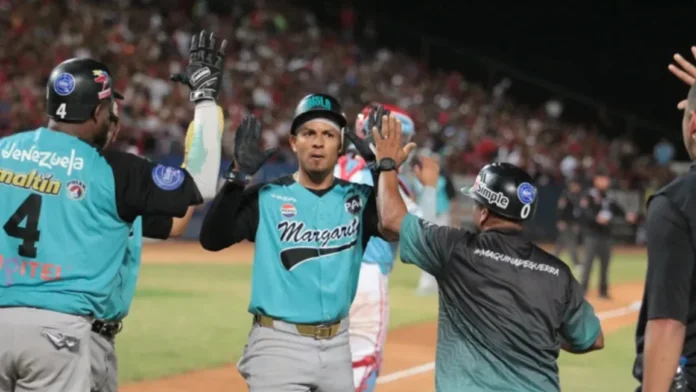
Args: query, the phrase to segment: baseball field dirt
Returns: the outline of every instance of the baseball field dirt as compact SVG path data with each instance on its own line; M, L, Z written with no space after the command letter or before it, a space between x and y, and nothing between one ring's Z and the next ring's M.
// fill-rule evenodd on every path
M390 331L388 335L381 381L376 391L383 392L419 392L433 390L434 386L432 363L434 361L437 325L434 321L424 324L409 326ZM246 391L246 386L233 364L224 367L202 370L159 379L124 385L119 389L124 392L173 392L204 391L208 392L229 391ZM221 252L212 253L203 251L197 243L174 242L146 244L143 253L143 263L184 263L188 262L213 263L250 262L253 256L253 247L249 244L240 244ZM643 283L637 282L612 286L612 300L597 299L594 294L590 294L589 298L600 316L605 334L636 322L637 316L635 305L642 297ZM633 253L635 250L625 249L617 252Z

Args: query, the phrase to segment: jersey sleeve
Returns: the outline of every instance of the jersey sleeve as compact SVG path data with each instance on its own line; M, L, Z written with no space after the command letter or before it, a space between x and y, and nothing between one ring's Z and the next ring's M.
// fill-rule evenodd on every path
M695 254L690 236L690 231L687 221L665 196L659 195L653 198L649 204L646 224L648 256L648 268L646 278L646 302L648 319L666 318L680 321L686 324L689 312L689 298L692 288L691 278L694 265Z
M468 232L456 228L445 226L440 226L419 218L408 212L403 219L400 231L400 256L403 262L417 266L434 276L439 276L445 268L457 242L466 239Z
M254 242L259 222L259 211L258 194L264 183L247 189L228 181L217 194L204 218L199 238L200 243L205 250L218 251L245 240Z
M137 216L158 215L177 217L183 217L186 213L189 206L201 204L203 200L195 184L187 171L177 168L153 163L132 154L116 151L105 152L104 156L111 167L114 175L117 210L120 217L127 222L132 222Z
M382 238L379 228L379 224L375 191L374 187L368 196L365 208L364 207L362 216L363 232L363 243L365 246L371 237L377 237Z
M592 306L584 297L583 292L578 282L573 276L569 274L570 283L568 287L566 307L560 333L563 338L576 350L584 350L590 347L597 339L601 331L600 321L596 315Z
M155 239L168 239L170 235L173 223L173 218L166 216L144 216L142 219L142 227L143 237Z

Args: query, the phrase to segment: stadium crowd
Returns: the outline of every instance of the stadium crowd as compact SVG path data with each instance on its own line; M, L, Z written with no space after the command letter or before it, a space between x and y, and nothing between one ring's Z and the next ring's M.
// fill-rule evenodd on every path
M657 145L653 155L642 155L628 137L607 141L591 126L565 123L556 116L559 103L552 102L533 111L515 104L505 93L505 80L489 91L459 72L427 69L418 59L382 48L375 49L357 45L352 39L356 16L348 6L342 12L335 32L321 28L312 13L281 1L243 0L232 2L227 13L215 14L217 3L203 0L157 1L116 0L108 2L78 0L62 1L43 0L14 2L0 0L0 135L44 125L43 107L45 81L52 66L72 56L91 56L109 64L118 89L127 97L121 110L123 147L145 155L176 153L182 151L183 135L193 113L185 89L167 80L184 66L190 41L189 31L195 31L199 21L230 41L225 83L219 102L226 112L225 153L230 153L234 129L244 115L254 113L263 120L265 147L286 146L289 126L295 104L302 95L316 91L338 96L351 119L369 100L391 102L407 109L417 124L416 140L421 148L445 158L449 173L473 174L491 160L505 160L525 168L542 183L558 182L578 171L589 174L597 167L609 168L622 189L655 187L672 178L667 165L674 155L674 147L667 140ZM292 153L278 154L274 159L287 162L294 160Z

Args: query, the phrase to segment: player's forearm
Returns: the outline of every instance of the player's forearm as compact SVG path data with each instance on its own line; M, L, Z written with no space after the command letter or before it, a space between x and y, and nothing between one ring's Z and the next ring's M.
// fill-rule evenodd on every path
M422 213L422 218L427 221L435 222L437 215L437 210L436 206L437 200L437 192L435 187L431 186L425 186L419 198L418 205Z
M642 388L643 392L659 392L668 391L675 374L683 348L683 344L685 336L685 325L679 321L667 319L654 319L648 321L646 326L643 365L644 368Z
M244 189L241 185L227 182L218 193L212 203L204 218L199 238L200 243L204 249L212 251L218 251L228 247L235 243L234 231L230 226L234 224L239 209L243 201Z
M385 239L389 241L394 241L398 239L402 221L408 211L399 191L398 176L396 171L387 171L381 173L379 177L378 188L377 202L380 230Z
M185 216L181 218L171 218L173 219L169 237L172 238L176 237L180 237L184 234L189 223L195 210L196 206L191 206L187 211Z
M191 175L203 199L207 201L215 197L219 175L221 156L221 137L223 126L222 111L213 100L200 102L196 104L194 120L189 127L186 138L186 152L183 165Z

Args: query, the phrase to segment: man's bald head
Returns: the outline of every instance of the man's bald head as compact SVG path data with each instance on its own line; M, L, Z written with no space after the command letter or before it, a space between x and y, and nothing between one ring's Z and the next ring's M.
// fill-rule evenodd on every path
M696 84L693 84L690 89L687 98L687 105L684 112L682 123L682 127L683 141L687 151L692 159L696 158Z
M687 110L690 111L696 111L696 83L695 83L691 85L688 95L687 100L688 101L687 106Z

